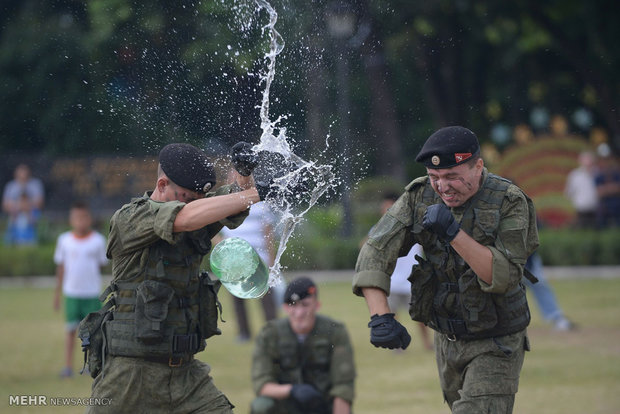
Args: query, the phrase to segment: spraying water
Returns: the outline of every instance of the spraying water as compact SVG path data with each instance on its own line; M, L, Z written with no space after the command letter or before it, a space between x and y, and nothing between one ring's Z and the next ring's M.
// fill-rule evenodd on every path
M209 80L220 94L214 95L205 90L203 94L194 93L201 83L207 82L208 76L197 83L191 80L192 69L187 62L182 62L169 50L161 50L156 46L147 46L140 52L140 61L146 74L143 78L148 87L143 88L122 77L115 78L109 85L110 92L123 107L110 111L115 113L127 110L134 121L150 134L157 136L164 123L166 133L176 138L186 138L187 130L199 135L222 135L222 131L217 132L220 124L239 127L241 123L231 118L226 118L212 109L228 103L224 91L227 86L236 86L236 77L225 72L214 80ZM314 162L304 160L293 152L288 140L286 127L280 124L287 118L283 114L274 120L270 120L270 93L276 70L276 59L284 47L284 40L275 28L279 16L267 0L218 0L223 4L236 3L231 8L236 17L228 30L240 29L244 41L254 37L255 19L268 18L267 23L262 25L260 33L269 38L269 48L264 55L266 64L259 74L260 85L264 87L260 104L260 124L262 132L259 143L254 146L255 152L263 151L277 156L279 166L286 165L286 173L278 177L272 185L284 191L294 183L304 182L304 196L296 200L287 199L276 202L267 202L281 220L277 228L279 244L274 263L269 269L269 286L275 286L280 282L282 267L280 262L289 240L298 224L303 220L303 216L317 203L321 196L339 184L332 165L319 165ZM238 54L229 43L224 43L226 50L213 52L209 58L212 65L224 62L230 64ZM201 71L210 68L196 59L192 64ZM247 70L248 76L254 76L247 61L239 66ZM224 146L216 138L205 147ZM208 117L203 115L202 107L209 107ZM162 96L166 99L153 100L153 96ZM133 106L140 109L134 112L129 111ZM196 116L203 116L200 121L196 122ZM239 50L243 48L242 43L238 43ZM330 144L326 136L326 148ZM152 140L154 148L159 145ZM254 43L249 40L248 47Z
M268 62L266 70L261 74L261 81L264 85L260 110L260 116L262 133L259 143L253 147L255 151L266 151L279 154L283 159L288 168L289 172L275 181L274 185L284 190L292 183L303 180L309 191L309 196L300 203L294 203L289 200L284 200L278 203L268 202L272 208L281 215L279 244L274 263L269 270L269 285L274 286L281 282L281 269L280 260L285 250L289 239L307 211L314 206L320 197L327 191L336 186L336 181L331 165L318 165L313 162L305 160L293 153L287 140L286 128L279 125L282 120L282 116L273 121L269 118L270 88L275 76L276 58L282 51L284 47L284 42L281 36L275 28L278 16L272 6L265 0L255 0L258 10L265 10L269 17L269 22L262 29L263 34L267 33L270 40L270 47L265 56Z

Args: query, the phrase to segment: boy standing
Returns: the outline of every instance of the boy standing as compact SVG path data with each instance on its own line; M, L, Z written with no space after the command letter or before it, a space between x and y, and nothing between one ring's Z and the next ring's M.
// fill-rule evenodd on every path
M101 266L107 265L106 250L106 241L104 236L92 229L92 218L88 206L81 202L75 202L70 209L69 220L71 230L61 234L58 238L54 259L57 266L57 282L54 301L54 309L59 311L61 286L65 300L66 328L65 367L61 372L61 377L72 377L72 361L77 329L79 323L87 314L98 310L101 305L98 299L101 289Z

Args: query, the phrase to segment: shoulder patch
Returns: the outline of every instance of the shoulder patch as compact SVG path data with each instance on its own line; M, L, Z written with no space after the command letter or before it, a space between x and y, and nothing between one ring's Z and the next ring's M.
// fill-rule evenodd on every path
M506 193L506 197L511 201L513 201L520 198L525 198L527 201L529 198L525 192L519 187L513 184L510 184L507 189Z
M428 180L428 176L423 176L417 178L408 184L405 188L406 191L412 191L414 188L419 187L425 185Z

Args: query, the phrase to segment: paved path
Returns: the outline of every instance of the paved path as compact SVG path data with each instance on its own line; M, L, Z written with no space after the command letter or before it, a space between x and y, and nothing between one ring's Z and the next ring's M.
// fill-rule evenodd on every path
M544 268L545 275L548 280L557 279L607 279L620 278L620 266L582 266L568 267L553 266ZM340 281L351 281L355 270L349 270L315 271L296 271L284 272L284 277L288 280L303 275L311 277L317 282ZM48 288L55 285L55 276L31 276L29 277L0 277L0 288L19 287ZM104 277L104 285L107 285L112 277L108 275Z

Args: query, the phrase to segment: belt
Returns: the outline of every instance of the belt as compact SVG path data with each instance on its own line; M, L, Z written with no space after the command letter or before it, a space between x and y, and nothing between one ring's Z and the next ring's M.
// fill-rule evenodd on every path
M151 362L166 364L170 367L180 367L189 363L194 360L194 355L188 355L181 356L155 357L143 357L142 359L146 361Z
M460 319L453 319L436 316L436 322L438 327L438 331L446 335L449 340L453 341L459 338L468 334L465 321Z

